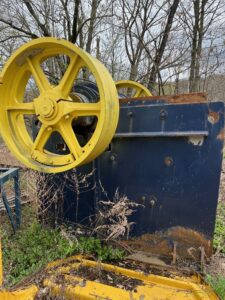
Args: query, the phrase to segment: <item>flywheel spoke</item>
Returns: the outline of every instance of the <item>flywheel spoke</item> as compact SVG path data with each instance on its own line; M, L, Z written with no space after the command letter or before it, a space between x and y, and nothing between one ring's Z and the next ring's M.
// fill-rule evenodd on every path
M51 86L38 61L27 57L26 59L28 63L29 68L39 89L41 93L42 92L43 92L50 89L51 87Z
M70 94L74 81L78 74L80 69L83 65L82 61L78 55L74 55L76 56L72 57L68 67L63 76L57 88L59 88L62 92L64 96L64 97L68 97L69 93Z
M49 139L52 132L51 130L48 130L49 128L42 124L40 129L37 135L32 148L32 152L36 150L43 151L46 144L48 140Z
M12 106L7 106L6 109L7 111L15 113L19 115L20 114L28 115L29 114L35 114L35 112L34 103L32 102L28 103L19 103Z
M101 106L100 102L94 103L82 103L65 101L64 104L64 115L71 115L72 117L87 116L99 116L100 114Z
M74 159L78 159L82 154L82 149L72 128L72 126L70 122L61 122L58 126L58 130L68 147L71 153L76 158Z
M137 87L135 95L132 97L137 98L135 97L140 97L142 93L142 89L138 89Z

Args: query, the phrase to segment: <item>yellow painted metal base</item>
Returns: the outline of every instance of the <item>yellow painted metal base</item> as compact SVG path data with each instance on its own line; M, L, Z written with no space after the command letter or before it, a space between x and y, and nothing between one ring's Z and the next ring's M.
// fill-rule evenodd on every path
M23 290L14 291L8 292L10 291L0 291L0 300L33 300L38 291L38 289L36 286L32 286Z
M107 264L99 263L76 256L68 259L49 264L48 269L49 276L44 281L44 286L49 287L51 291L51 296L57 296L62 295L67 299L79 299L92 300L97 299L120 300L151 300L155 299L160 300L169 300L214 299L218 299L217 297L208 285L201 283L199 278L196 276L185 278L180 277L174 278L170 278L153 275L147 275L142 272L139 272ZM141 284L136 287L134 291L129 291L97 282L97 274L99 269L102 270L112 272L120 276L124 276L141 281ZM92 268L93 271L96 267L96 280L92 281L73 275L80 266L84 266ZM58 281L61 277L62 282Z
M86 259L80 256L75 256L64 260L59 260L49 264L45 270L46 278L44 279L43 286L48 288L50 297L59 299L100 300L147 300L189 300L193 299L204 300L214 300L219 299L207 284L201 282L197 276L187 277L177 277L169 278L156 275L147 275L142 272L126 269L108 264L101 263ZM136 286L134 290L130 291L108 285L98 282L98 278L97 274L101 271L114 273L117 276L124 276L129 279L139 280L139 285ZM39 291L37 286L33 285L25 289L14 291L8 291L0 290L0 300L33 300ZM76 275L76 271L80 267L92 268L93 275L96 269L96 279L93 281L87 280Z

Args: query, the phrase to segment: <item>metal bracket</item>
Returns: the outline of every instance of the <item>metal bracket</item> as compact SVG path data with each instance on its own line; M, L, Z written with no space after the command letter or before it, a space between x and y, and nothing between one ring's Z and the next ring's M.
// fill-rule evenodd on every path
M21 211L20 196L19 175L19 169L17 168L0 168L0 191L5 208L7 213L14 232L19 228L21 219ZM15 201L15 218L13 213L5 191L4 188L4 184L10 180L13 179L14 181Z

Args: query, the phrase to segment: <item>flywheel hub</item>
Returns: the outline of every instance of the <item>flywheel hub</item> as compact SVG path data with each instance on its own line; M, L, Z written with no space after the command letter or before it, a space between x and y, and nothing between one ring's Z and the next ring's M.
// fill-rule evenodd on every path
M39 103L38 104L36 110L37 115L39 115L43 118L49 119L50 118L53 116L56 110L56 106L53 100L51 99L45 98Z

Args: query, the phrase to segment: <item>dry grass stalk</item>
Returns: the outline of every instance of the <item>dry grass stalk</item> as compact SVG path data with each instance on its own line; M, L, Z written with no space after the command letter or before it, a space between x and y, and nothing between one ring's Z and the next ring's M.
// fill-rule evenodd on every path
M97 221L97 225L94 231L102 235L106 236L106 240L116 239L120 237L125 237L128 239L131 227L135 222L129 222L129 218L136 210L136 208L141 205L133 202L125 195L120 194L118 189L117 189L114 196L113 201L108 200L106 201L100 201L98 205L98 212L96 217ZM106 193L103 194L107 195Z

